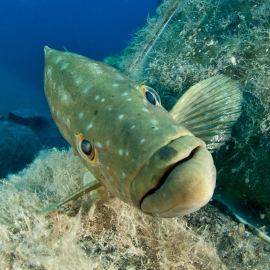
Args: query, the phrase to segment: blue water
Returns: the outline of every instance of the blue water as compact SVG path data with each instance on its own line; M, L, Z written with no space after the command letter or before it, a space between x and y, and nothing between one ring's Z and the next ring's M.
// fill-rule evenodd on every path
M1 0L0 6L0 113L15 109L30 107L42 111L47 111L48 109L43 92L43 67L44 63L43 46L47 45L55 49L63 50L63 46L71 52L75 52L100 61L107 56L118 53L126 47L131 38L131 34L140 29L146 22L148 14L152 14L159 4L157 0L82 0L78 1L70 0Z

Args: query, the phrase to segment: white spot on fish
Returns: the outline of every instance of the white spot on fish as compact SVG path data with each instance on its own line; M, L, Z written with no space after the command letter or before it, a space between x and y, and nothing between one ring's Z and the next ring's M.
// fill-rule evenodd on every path
M159 130L159 128L158 127L154 127L154 130Z
M127 100L127 101L131 101L133 99L130 98L128 99Z
M66 102L68 99L68 97L66 93L63 93L61 97L61 101L64 102Z
M149 111L145 108L141 109L146 112L147 112Z
M130 128L133 129L135 128L135 125L134 125Z
M108 146L109 146L110 143L108 139L106 142L107 147Z
M83 93L85 94L89 91L90 87L86 87L85 89L84 87Z
M101 102L104 102L106 100L103 98L102 97Z
M96 74L102 74L103 72L101 69L97 68L95 70Z
M121 157L123 154L123 150L119 149L121 150L118 150L118 153Z
M59 56L58 56L55 61L56 65L57 64L63 59Z
M145 141L145 139L142 139L140 142L140 144L143 144Z
M98 100L100 97L98 94L95 98L95 100Z
M125 179L126 175L123 171L121 175L123 179L124 177Z
M70 120L68 118L66 121L66 125L70 128Z
M82 112L80 112L79 115L79 119L81 119L83 117L84 113Z
M123 96L127 96L128 94L129 93L125 92L121 95Z
M91 68L89 69L94 73L98 74L102 74L103 73L102 69L100 69L99 65L95 63L91 64L93 65L87 65Z
M130 155L129 154L128 150L127 152L126 150L126 156Z
M52 69L51 68L47 68L46 74L48 75L46 76L50 76L52 73Z
M152 122L152 124L157 124L158 122L158 121L154 119L150 122Z
M114 82L113 87L118 87L120 85L116 83L115 84Z
M118 118L121 119L125 116L123 115L119 115Z
M108 111L111 111L112 109L113 108L108 108Z
M102 148L102 144L99 142L96 143L97 147Z
M86 128L86 130L90 130L93 126L93 124L91 122Z
M67 68L69 64L65 62L61 65L61 70L63 70Z
M79 77L80 78L77 78L75 82L76 84L77 85L78 85L82 83L83 79Z

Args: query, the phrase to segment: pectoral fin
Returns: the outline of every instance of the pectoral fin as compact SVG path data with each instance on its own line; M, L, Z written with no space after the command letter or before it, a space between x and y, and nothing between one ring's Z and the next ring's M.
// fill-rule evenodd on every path
M91 191L96 189L100 187L101 185L98 180L94 179L91 182L85 185L70 195L70 196L63 200L48 206L37 213L40 215L48 212L53 210L62 205L70 201L70 200L74 200L90 192Z
M219 148L223 144L230 138L231 130L232 127L241 114L242 93L239 89L236 82L232 80L228 77L223 75L218 75L202 81L192 87L179 99L170 112L171 116L180 124L192 132L197 137L205 141L209 150L212 151Z

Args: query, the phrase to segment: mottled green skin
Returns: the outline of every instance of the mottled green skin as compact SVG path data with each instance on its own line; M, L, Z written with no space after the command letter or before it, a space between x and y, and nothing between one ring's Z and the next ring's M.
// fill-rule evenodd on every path
M139 85L110 66L72 53L53 50L45 46L45 69L44 73L45 91L52 115L59 129L65 138L72 146L75 152L79 156L86 166L102 184L106 186L110 192L124 201L141 209L141 199L136 201L137 194L131 195L131 186L140 172L147 167L151 158L156 153L156 161L163 160L163 168L158 174L155 165L151 165L153 170L151 177L161 180L165 173L179 161L178 147L167 146L173 141L181 137L187 138L185 144L180 147L184 153L181 158L189 157L194 148L200 147L204 156L199 174L204 177L197 177L195 182L203 194L192 199L191 212L196 210L208 202L212 195L215 184L215 169L211 155L206 149L204 142L194 136L187 130L179 125L161 105L157 106L150 104L139 90ZM80 132L96 147L98 158L96 164L91 164L78 150L78 140L76 134ZM143 184L148 183L148 179L141 176L139 180ZM168 210L178 204L176 201L167 207ZM142 198L152 187L143 192ZM187 188L187 192L192 193L191 188Z

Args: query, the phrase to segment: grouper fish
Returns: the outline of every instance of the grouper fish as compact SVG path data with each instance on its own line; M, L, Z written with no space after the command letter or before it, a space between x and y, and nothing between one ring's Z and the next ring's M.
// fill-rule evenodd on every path
M147 214L160 217L176 217L196 211L209 202L213 194L216 181L216 171L211 152L220 147L230 136L231 128L241 113L242 92L238 89L236 82L223 75L214 76L199 83L189 89L179 100L169 113L162 105L159 96L154 89L144 84L137 83L111 66L73 53L54 50L45 46L45 61L44 80L46 97L54 120L63 136L71 145L75 153L96 179L77 190L66 199L44 208L40 213L45 213L102 185L106 187L111 193L126 203L132 205Z

